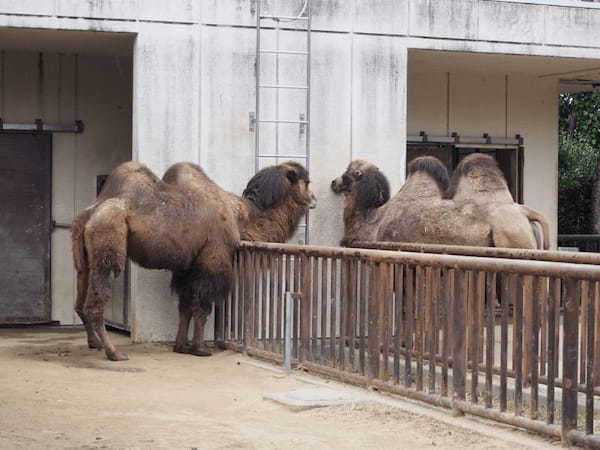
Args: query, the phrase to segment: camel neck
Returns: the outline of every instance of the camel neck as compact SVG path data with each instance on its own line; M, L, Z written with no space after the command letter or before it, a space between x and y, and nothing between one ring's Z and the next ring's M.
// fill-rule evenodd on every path
M381 212L385 209L386 205L377 208L359 209L352 195L345 198L344 217L344 241L349 242L355 240L363 240L368 241L373 239L372 233L381 217Z
M243 240L284 243L290 238L296 229L301 218L305 214L304 209L299 207L294 201L290 199L276 207L265 210L261 210L254 205L250 200L243 199L248 212L246 219L240 223L240 233Z

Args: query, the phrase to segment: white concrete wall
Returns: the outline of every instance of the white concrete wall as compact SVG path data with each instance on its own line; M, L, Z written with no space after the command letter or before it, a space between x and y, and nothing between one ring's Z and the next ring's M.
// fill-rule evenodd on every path
M141 32L137 35L134 62L134 156L160 174L172 162L183 160L199 162L222 187L240 194L255 170L255 136L249 127L249 113L255 111L255 89L254 62L256 34L254 28L202 27L196 40L191 27L174 30L167 41L154 33ZM336 245L342 236L342 201L330 191L330 181L343 172L352 158L364 157L386 167L393 186L399 188L404 176L405 132L406 49L400 40L392 38L313 32L313 42L311 116L311 185L319 200L318 208L311 212L311 244ZM176 300L168 290L168 274L133 268L132 319L134 341L174 339L177 316ZM280 128L282 154L300 155L304 153L304 141L297 125ZM282 93L280 99L281 118L297 119L306 109L303 97L297 93ZM304 65L282 58L280 83L305 83ZM264 125L261 129L261 153L268 154L274 152L274 131ZM282 34L282 48L302 49L303 35L289 31ZM274 95L265 92L261 104L262 118L273 117ZM187 69L177 85L167 78L171 66L181 66ZM273 80L273 60L265 57L262 66L263 80ZM173 116L185 118L189 128L176 129L164 120ZM265 32L265 45L273 45L273 33ZM262 164L276 163L267 159ZM180 108L176 113L168 108Z
M134 49L133 96L133 158L145 164L159 176L173 163L181 161L199 162L200 154L200 60L201 56L200 37L193 27L167 24L145 24L139 27ZM170 275L166 272L152 271L132 265L131 284L130 323L133 341L155 341L174 340L177 317L177 301L170 291Z
M1 83L0 88L0 115L7 123L16 122L32 123L34 119L40 118L49 123L72 123L77 119L85 120L86 132L80 135L68 134L53 134L52 189L52 217L57 223L68 224L77 212L89 205L96 196L96 175L109 173L115 166L131 158L131 60L91 55L76 55L43 53L41 67L39 53L25 52L4 52L0 62ZM52 319L64 324L72 324L78 321L73 310L75 294L75 281L71 251L70 230L58 228L53 231L51 260L52 268Z
M524 165L524 203L545 214L552 224L552 243L556 243L557 223L557 210L558 118L558 84L555 80L516 74L488 73L438 72L421 64L418 71L411 70L409 58L408 92L408 134L417 135L422 129L431 135L446 135L450 132L456 132L464 136L481 136L484 132L496 137L512 137L518 133L525 138Z

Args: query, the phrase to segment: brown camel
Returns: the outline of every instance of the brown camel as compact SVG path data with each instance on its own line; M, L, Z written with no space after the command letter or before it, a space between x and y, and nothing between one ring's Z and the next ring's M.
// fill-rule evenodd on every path
M343 220L344 224L344 237L339 245L348 246L357 241L375 241L379 225L387 210L387 203L390 197L390 189L388 180L382 172L374 165L362 160L354 160L348 166L345 172L339 177L332 181L331 188L337 194L343 194L344 202Z
M549 249L550 228L547 219L539 212L526 206L515 203L505 179L494 158L488 155L480 153L472 153L464 158L457 167L451 179L449 187L445 194L445 198L451 199L458 205L471 202L478 205L482 213L486 215L493 226L493 239L495 247L523 248L538 248ZM534 228L530 230L536 223L541 230Z
M377 201L359 203L357 199L362 195L359 180L352 172L358 168L361 179L365 176L386 178L376 167L363 161L353 161L344 174L332 182L333 192L344 193L344 219L345 231L342 245L348 245L354 241L384 241L526 248L536 248L536 240L529 220L539 221L544 229L544 241L547 242L547 223L541 214L513 202L501 173L492 159L496 172L489 172L477 181L483 186L490 177L488 191L467 191L469 185L464 179L470 171L468 164L477 158L465 158L455 172L454 184L449 183L446 167L436 157L418 157L409 164L407 181L395 196L383 206ZM507 222L497 216L510 210L512 222ZM378 186L383 184L362 180L362 184L368 186ZM453 190L459 197L449 199L446 190ZM367 199L379 199L378 194L370 194ZM492 192L491 201L486 199L484 193ZM500 186L506 191L500 193ZM511 201L507 202L506 192ZM470 200L469 195L477 197Z
M222 300L228 294L231 282L233 253L239 239L260 239L283 242L291 236L301 218L316 201L310 189L307 171L297 163L289 162L261 170L250 180L242 198L224 191L205 175L199 166L189 163L178 163L168 169L161 180L146 167L136 162L128 162L117 167L110 176L95 202L74 219L72 230L74 261L78 279L76 311L86 327L89 348L104 348L108 359L115 361L128 359L112 345L106 332L103 317L104 307L111 297L110 281L111 273L116 277L123 271L127 257L145 268L172 271L171 287L179 298L179 323L174 351L208 357L210 353L204 342L204 327L214 301ZM195 323L192 344L188 346L188 329L192 317Z
M344 196L344 236L340 245L348 246L357 241L371 241L382 240L378 237L382 225L397 221L398 217L408 209L413 208L414 201L440 201L449 183L449 179L446 169L435 157L420 157L412 161L408 168L408 180L390 201L389 182L384 174L374 165L365 161L359 160L352 161L347 168L343 175L333 180L331 186L333 191Z

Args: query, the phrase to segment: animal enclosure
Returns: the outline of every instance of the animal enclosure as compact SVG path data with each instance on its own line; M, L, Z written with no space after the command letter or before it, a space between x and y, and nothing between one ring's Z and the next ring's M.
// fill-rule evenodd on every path
M488 249L488 256L451 255L453 249L437 249L438 254L403 251L314 247L253 243L243 243L234 261L235 283L229 299L217 308L216 337L228 347L274 361L283 362L286 330L284 293L294 293L295 303L291 328L292 359L301 368L355 384L364 385L501 422L530 429L574 443L600 447L594 424L594 403L600 384L600 284L598 255L574 255L561 253Z

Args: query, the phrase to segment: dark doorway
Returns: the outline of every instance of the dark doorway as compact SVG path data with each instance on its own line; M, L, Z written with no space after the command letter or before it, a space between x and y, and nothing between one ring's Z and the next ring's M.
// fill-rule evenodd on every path
M407 142L407 165L413 159L419 156L434 156L441 160L446 166L450 176L460 161L469 154L476 152L488 154L496 159L499 167L502 171L514 200L519 203L523 203L523 147L517 147L501 146L496 147L490 146L461 146L460 144L425 142L427 143L420 143Z
M0 254L0 323L6 324L48 322L51 318L50 271L51 193L52 136L48 134L34 134L0 133L0 243L2 250Z

